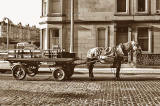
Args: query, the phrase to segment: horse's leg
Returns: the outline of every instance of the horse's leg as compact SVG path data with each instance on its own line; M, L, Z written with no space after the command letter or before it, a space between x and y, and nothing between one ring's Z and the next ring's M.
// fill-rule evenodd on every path
M87 67L89 71L89 79L90 77L92 81L94 79L93 70L95 62L90 62L94 60L90 59L87 59Z
M117 60L118 59L114 58L113 65L112 64L111 68L116 68L117 66Z
M92 79L90 80L94 79L93 70L94 64L92 62L89 67L89 77Z
M117 59L116 70L116 79L119 79L120 78L120 74L121 62L122 61L121 58L119 58Z

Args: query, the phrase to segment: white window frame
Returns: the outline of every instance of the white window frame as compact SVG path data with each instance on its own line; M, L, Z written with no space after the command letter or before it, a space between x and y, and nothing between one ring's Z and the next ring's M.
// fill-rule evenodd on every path
M136 7L135 11L136 9L136 14L148 14L149 12L149 0L145 0L145 11L143 12L138 11L138 0L136 0L136 6L134 7Z
M47 0L42 0L42 16L46 16L47 15ZM44 7L44 3L46 6ZM46 8L44 9L44 8Z
M148 40L148 50L146 51L141 51L144 53L151 53L153 48L152 47L152 35L150 35L150 31L151 31L153 30L149 27L142 26L138 27L137 28L137 40L138 42L138 37L139 33L138 35L138 29L141 28L148 28L148 36L147 34Z
M51 47L54 48L52 47L60 45L60 38L59 40L60 36L60 29L58 28L49 28L49 31L50 39L58 42L55 42L55 44L50 44ZM54 30L58 31L58 37L52 35L53 33L53 31L56 31ZM52 34L51 34L51 33L52 33Z
M129 0L126 0L126 12L118 12L117 9L118 3L117 5L117 0L115 0L116 5L115 8L115 14L118 15L129 15Z

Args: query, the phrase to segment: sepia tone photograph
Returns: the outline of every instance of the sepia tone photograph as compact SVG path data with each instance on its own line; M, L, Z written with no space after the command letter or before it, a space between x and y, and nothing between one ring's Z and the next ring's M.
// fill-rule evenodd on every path
M160 0L0 0L0 106L156 106L160 105L160 22Z

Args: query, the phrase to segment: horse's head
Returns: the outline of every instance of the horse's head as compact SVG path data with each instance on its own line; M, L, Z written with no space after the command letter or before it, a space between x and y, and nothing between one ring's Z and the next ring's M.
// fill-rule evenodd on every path
M131 41L132 50L130 51L135 52L137 53L135 54L141 54L142 50L140 46L137 42L133 41Z

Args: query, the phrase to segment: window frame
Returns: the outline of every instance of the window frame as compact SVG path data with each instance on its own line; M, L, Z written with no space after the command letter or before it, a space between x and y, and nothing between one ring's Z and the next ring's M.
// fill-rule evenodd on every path
M149 41L150 40L149 33L150 28L145 26L139 26L141 27L137 27L137 42L139 39L140 38L140 39L147 39L148 44L147 47L148 45L148 50L146 51L142 50L143 53L149 53L150 52L149 49L150 46ZM139 37L138 29L141 28L147 28L147 32L149 34L145 37L140 37L142 38Z
M106 37L105 34L106 28L104 27L101 27L97 28L97 47L101 47L100 44L100 40L103 40L101 39L100 38L100 31L103 31L104 29L104 37L103 35L104 39L104 48L105 46L105 41Z
M117 0L115 0L115 5L116 3L115 10L115 15L129 15L129 9L130 3L129 2L131 1L127 0L126 1L126 12L118 12L117 9L118 3L117 5Z
M144 12L138 11L138 0L136 0L136 7L135 5L136 9L134 10L136 10L135 14L138 15L142 15L140 14L145 15L149 14L149 0L145 0L145 11Z
M47 16L47 0L42 0L42 16ZM45 8L44 6L45 4Z
M51 39L50 44L51 48L52 48L56 45L60 45L60 30L59 28L49 28L49 31L50 41ZM52 36L54 35L53 32L56 33L53 31L58 31L58 36L59 34L58 38L57 36ZM53 43L53 41L54 41L54 42ZM51 42L52 42L52 43L51 44Z

